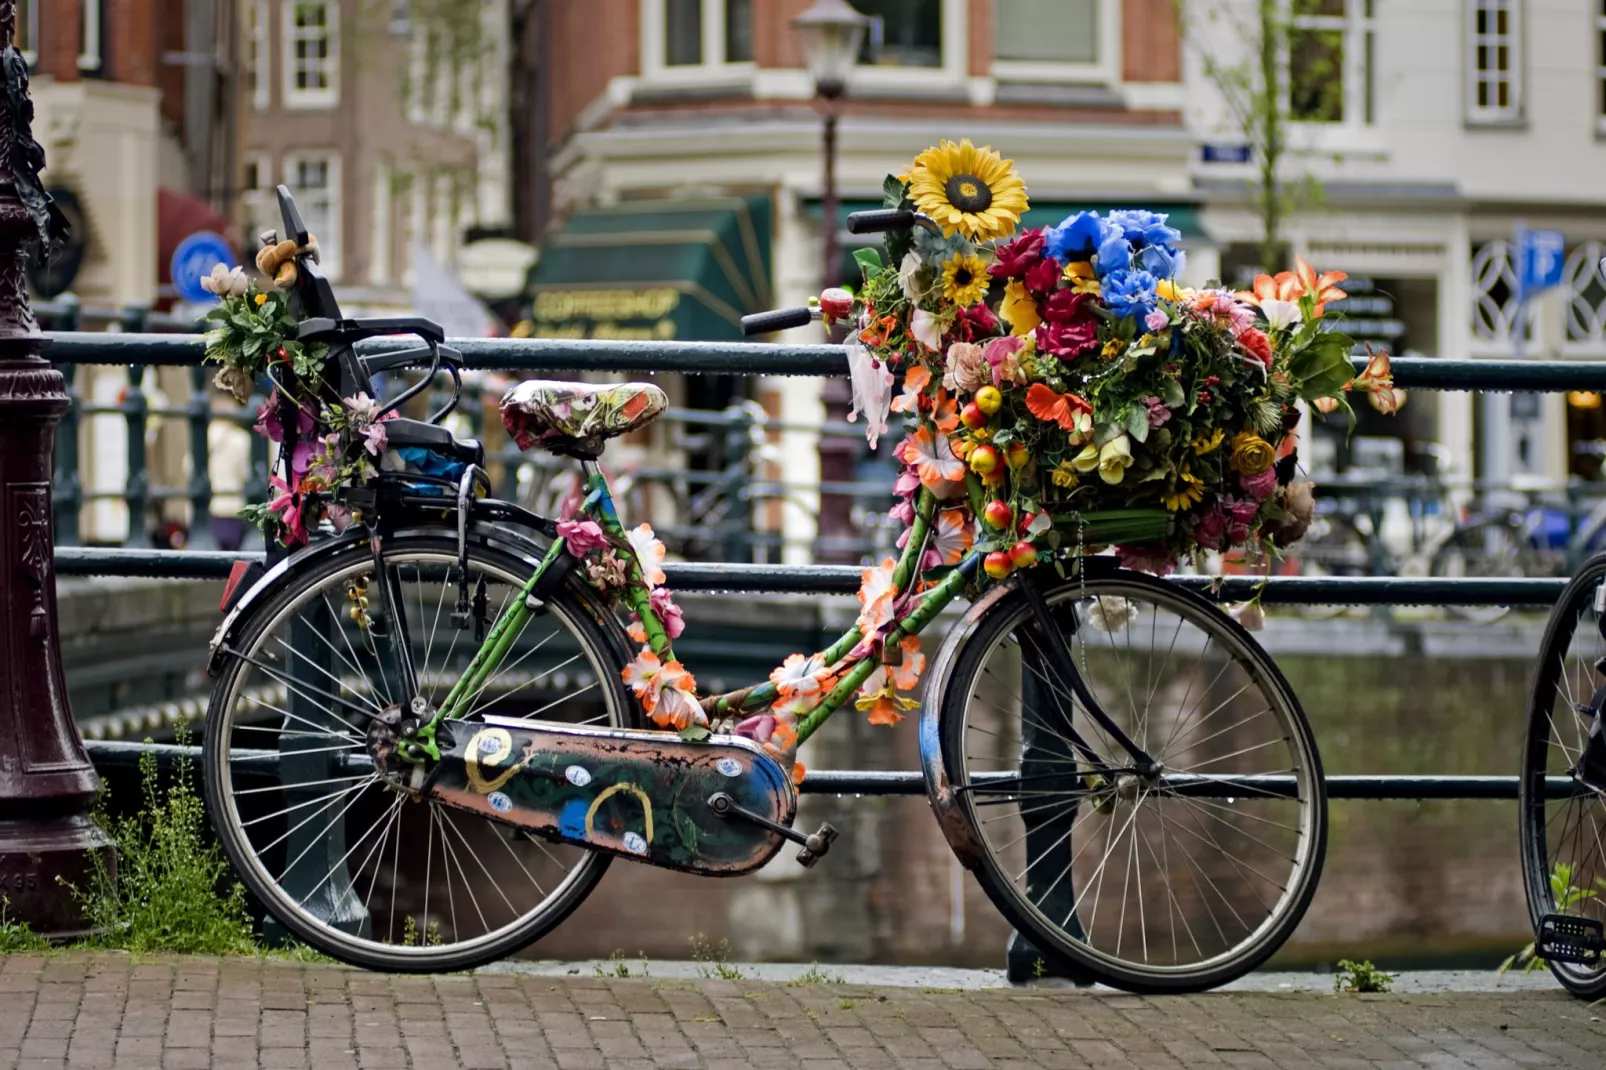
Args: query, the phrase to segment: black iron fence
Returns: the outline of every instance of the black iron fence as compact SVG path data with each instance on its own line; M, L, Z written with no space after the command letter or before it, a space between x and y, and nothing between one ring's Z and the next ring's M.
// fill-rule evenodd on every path
M839 346L478 339L453 341L470 369L516 372L662 372L740 375L846 375L846 360ZM1421 577L1183 577L1174 579L1222 602L1241 602L1258 595L1268 604L1545 606L1555 602L1564 579L1460 579ZM130 442L143 441L144 423L153 412L138 401L138 384L151 366L174 366L204 377L202 343L192 334L88 333L52 331L46 356L67 371L77 365L126 365L131 392L114 411L129 421ZM1394 362L1395 381L1400 387L1433 390L1534 391L1606 390L1606 362L1532 362L1399 359ZM669 583L681 591L851 593L858 588L859 570L849 566L751 564L751 543L731 537L717 540L726 549L747 547L746 561L674 564L667 568ZM237 560L260 556L260 550L155 550L146 545L95 547L72 545L70 536L55 552L56 571L63 576L119 575L176 579L222 579ZM1517 797L1516 776L1392 776L1361 774L1328 776L1331 797L1363 799L1481 799ZM814 793L880 795L919 794L925 789L919 771L811 771L802 790ZM205 465L196 459L191 483L181 490L136 483L134 457L129 462L129 505L165 494L188 496L197 515L211 515ZM56 481L58 523L88 497L74 494L69 449L76 449L76 437L63 430ZM728 438L750 441L754 415L738 410L720 414L679 412L683 422L724 429ZM741 486L733 470L697 478L709 486L722 477L741 502L757 501L767 491L785 494L785 486L768 488L744 466ZM171 413L190 421L190 434L205 439L205 425L220 415L210 410L209 390L198 389L188 407ZM90 741L89 750L97 762L118 764L141 752L137 744ZM828 492L886 496L888 488L878 484L846 484ZM253 480L266 484L266 447L252 454ZM375 339L361 347L375 352L400 347L401 343ZM190 752L170 745L158 745L158 755L171 759ZM827 433L860 434L858 427L826 427ZM247 420L247 411L223 413L222 419ZM74 402L80 416L100 410ZM736 525L724 521L723 534L733 536Z

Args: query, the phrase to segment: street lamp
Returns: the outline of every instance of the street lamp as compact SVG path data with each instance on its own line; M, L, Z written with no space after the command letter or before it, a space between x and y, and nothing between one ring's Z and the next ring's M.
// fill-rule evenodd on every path
M849 77L856 63L870 19L857 11L845 0L817 0L812 6L794 19L793 24L801 38L807 66L814 83L816 97L824 102L822 218L823 222L824 256L822 287L832 286L837 268L837 202L835 178L836 129L836 101L844 95Z
M821 289L838 283L838 206L835 177L836 133L836 101L844 95L870 20L852 7L846 0L819 0L792 21L800 36L806 61L823 113L823 184L821 201L823 252ZM819 442L821 483L850 482L857 450L850 438L822 436ZM820 538L846 541L852 534L851 497L821 494L817 532ZM846 416L849 393L843 380L832 376L823 384L822 399L828 421L840 421ZM816 556L829 560L844 556L841 551L827 551Z

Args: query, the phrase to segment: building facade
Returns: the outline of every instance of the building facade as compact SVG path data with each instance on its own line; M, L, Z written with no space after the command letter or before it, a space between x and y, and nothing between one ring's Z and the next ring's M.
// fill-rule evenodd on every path
M1345 270L1362 281L1352 310L1364 336L1396 352L1433 357L1599 358L1606 354L1606 293L1596 267L1606 240L1606 199L1599 180L1606 156L1606 9L1569 0L1442 0L1404 4L1365 0L1299 0L1292 12L1287 51L1294 61L1283 81L1291 147L1282 178L1293 188L1313 178L1321 194L1293 217L1284 234L1293 250L1324 269ZM1418 393L1394 419L1363 412L1362 433L1401 439L1397 458L1406 471L1439 468L1455 479L1490 477L1545 483L1599 473L1599 441L1606 433L1597 394L1515 399L1511 427L1472 395ZM1248 0L1188 4L1184 61L1188 122L1204 146L1241 147L1243 130L1211 70L1245 61L1256 37L1256 4ZM1252 265L1261 227L1245 193L1255 162L1233 162L1232 151L1200 152L1192 169L1203 204L1203 223L1222 248L1228 275ZM1563 285L1529 302L1522 346L1513 345L1517 309L1513 241L1519 224L1565 234Z

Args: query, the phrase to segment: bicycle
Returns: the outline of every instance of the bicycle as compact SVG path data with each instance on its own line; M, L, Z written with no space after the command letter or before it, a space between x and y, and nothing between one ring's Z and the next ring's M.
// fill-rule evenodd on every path
M1055 966L1134 992L1190 991L1226 983L1265 961L1295 928L1316 889L1327 836L1326 794L1313 734L1292 690L1264 649L1214 604L1157 577L1120 568L1108 557L1051 554L997 582L982 568L992 545L983 541L949 566L929 566L933 497L922 489L902 556L880 572L864 611L882 613L885 641L874 657L862 652L866 619L813 658L795 654L767 680L720 695L700 695L671 650L679 614L660 597L662 547L640 528L627 533L597 460L606 440L648 423L666 404L656 386L526 381L504 398L504 417L522 442L579 460L587 483L578 511L556 520L489 497L479 445L426 421L384 420L390 445L430 451L434 473L380 469L342 494L352 524L291 554L249 586L237 571L210 654L215 678L204 734L204 793L217 836L243 884L292 935L331 957L369 969L461 971L518 952L565 920L618 858L716 878L755 872L790 843L806 867L828 855L837 831L796 829L795 749L875 680L920 671L914 639L957 597L974 600L933 656L918 730L930 800L946 839L1008 921ZM456 356L430 322L344 319L309 255L296 254L301 343L327 343L343 396L360 393L377 370L414 366L455 376ZM423 343L400 354L358 355L359 339L407 331ZM817 307L747 317L749 334L818 319ZM914 212L866 213L849 225L882 230L915 226ZM278 190L284 225L299 249L310 245L288 190ZM616 567L629 581L599 591L586 572ZM1071 541L1100 537L1083 525Z

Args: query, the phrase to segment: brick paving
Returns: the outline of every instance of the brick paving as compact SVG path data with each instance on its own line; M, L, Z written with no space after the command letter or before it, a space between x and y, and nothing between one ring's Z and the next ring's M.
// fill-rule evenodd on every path
M460 1070L692 1068L1012 1068L1430 1068L1562 1067L1597 1070L1606 1064L1606 1025L1600 1011L1557 990L1401 995L1230 992L1161 998L1043 989L935 990L840 984L789 985L751 981L542 977L496 974L409 977L278 961L61 953L0 958L0 1069L309 1068Z

